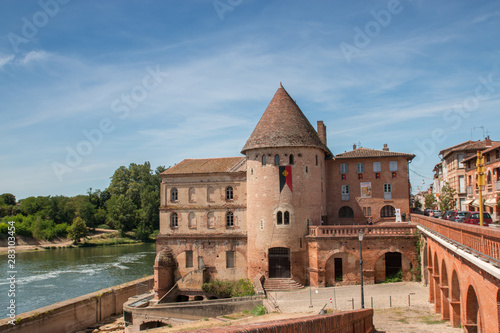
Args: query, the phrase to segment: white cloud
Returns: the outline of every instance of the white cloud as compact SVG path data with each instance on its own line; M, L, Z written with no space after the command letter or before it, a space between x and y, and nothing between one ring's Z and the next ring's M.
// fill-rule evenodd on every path
M51 54L44 51L29 51L20 61L23 65L27 65L33 62L40 62L45 60L51 57Z
M13 55L4 56L0 55L0 69L5 65L11 61L14 57Z

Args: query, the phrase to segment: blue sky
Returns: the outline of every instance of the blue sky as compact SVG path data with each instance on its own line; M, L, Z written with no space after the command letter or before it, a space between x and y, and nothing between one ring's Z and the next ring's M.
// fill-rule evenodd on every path
M186 158L237 156L281 82L315 127L317 119L327 124L328 145L334 154L350 150L355 142L364 147L379 149L386 143L392 151L416 153L417 157L411 165L411 179L415 188L431 181L418 175L430 178L440 150L470 139L477 140L483 137L482 125L493 140L500 140L500 1L256 1L244 0L188 1L100 1L52 0L30 1L3 0L0 9L0 193L13 193L19 199L34 195L74 195L86 193L88 188L103 189L109 185L109 178L119 166L150 161L153 167L160 165L171 166Z

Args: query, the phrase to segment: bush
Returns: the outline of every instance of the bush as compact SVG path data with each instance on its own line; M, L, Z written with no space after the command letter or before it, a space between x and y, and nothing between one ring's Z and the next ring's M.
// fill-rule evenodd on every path
M247 279L241 279L238 281L221 281L219 280L211 281L202 285L202 290L208 293L216 295L223 298L248 296L256 295L252 283Z
M387 276L385 282L385 283L402 282L403 280L403 274L401 270L399 270L398 273L395 274L391 276Z
M267 311L266 312L266 308L262 305L258 305L254 307L250 312L253 316L256 316L265 315Z
M107 230L111 229L110 226L109 226L106 224L101 224L97 226L97 228L102 229L109 229Z

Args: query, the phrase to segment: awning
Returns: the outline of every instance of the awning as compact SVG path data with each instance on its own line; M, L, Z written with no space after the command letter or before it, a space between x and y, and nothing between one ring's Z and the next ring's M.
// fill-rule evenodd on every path
M487 206L491 207L495 207L497 204L496 200L494 199L489 199L487 200L483 203Z
M468 199L470 200L465 200L464 203L464 205L470 205L473 201L473 199Z
M479 207L479 201L477 200L475 200L470 204L475 207Z

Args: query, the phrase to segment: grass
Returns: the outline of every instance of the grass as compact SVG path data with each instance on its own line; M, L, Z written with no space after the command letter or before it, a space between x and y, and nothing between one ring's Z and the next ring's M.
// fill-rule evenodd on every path
M445 323L446 321L438 319L437 320L434 316L430 316L430 315L428 316L422 316L418 318L421 321L425 323L430 325L439 324Z

